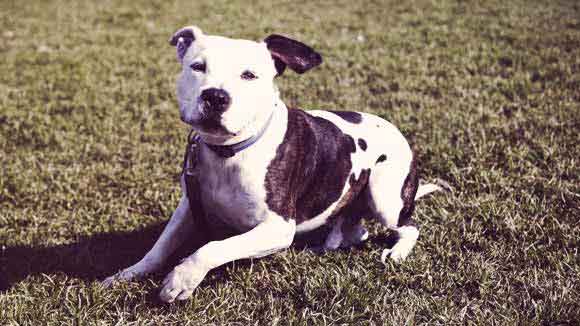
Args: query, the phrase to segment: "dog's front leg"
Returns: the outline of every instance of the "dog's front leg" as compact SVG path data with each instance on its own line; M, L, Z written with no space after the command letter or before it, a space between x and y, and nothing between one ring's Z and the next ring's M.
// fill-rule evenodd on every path
M240 259L262 257L289 247L293 240L296 227L294 220L285 220L279 216L273 215L248 232L220 241L214 241L210 242L185 259L165 278L160 295L161 301L170 302L176 300L183 300L189 298L208 272L212 269L229 262Z
M177 208L157 241L149 252L138 262L130 267L126 268L114 275L109 277L101 283L105 286L109 286L115 281L126 281L146 275L156 270L163 265L165 261L183 242L187 237L191 235L194 230L194 221L187 196L183 195Z

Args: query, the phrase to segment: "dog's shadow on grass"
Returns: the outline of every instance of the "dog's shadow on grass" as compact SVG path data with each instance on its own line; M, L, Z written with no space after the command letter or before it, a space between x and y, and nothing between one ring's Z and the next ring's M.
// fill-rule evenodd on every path
M101 280L139 261L152 246L161 233L166 223L162 223L129 232L115 232L95 235L83 238L71 244L38 247L26 246L0 247L0 291L5 291L30 275L51 274L61 273L69 277L90 281ZM168 260L164 268L151 276L154 278L161 278L184 257L192 253L209 240L207 239L189 239ZM230 263L211 272L217 276L211 279L225 280L227 276L226 270ZM235 264L236 268L243 268L250 265L248 260L244 260Z
M71 244L42 247L18 246L0 248L0 291L5 291L9 289L16 283L31 275L63 273L69 277L90 281L101 280L139 261L152 246L163 230L165 223L161 223L144 228L128 232L116 232L96 235L84 238ZM161 278L184 257L193 252L207 241L207 239L190 239L177 250L159 272L154 274L153 278ZM320 245L328 232L325 228L297 238L294 247L299 250L303 250ZM209 283L227 281L228 275L226 271L230 263L211 272L215 275ZM370 238L370 242L386 244L392 246L392 238ZM234 263L237 268L249 268L249 259Z
M71 277L90 281L102 279L138 261L152 246L166 224L162 223L130 232L116 232L96 235L84 238L71 244L40 247L20 246L0 248L0 291L5 291L13 285L30 275L61 273ZM192 242L183 246L194 247L196 243ZM171 260L178 261L173 256ZM181 248L179 252L185 250Z

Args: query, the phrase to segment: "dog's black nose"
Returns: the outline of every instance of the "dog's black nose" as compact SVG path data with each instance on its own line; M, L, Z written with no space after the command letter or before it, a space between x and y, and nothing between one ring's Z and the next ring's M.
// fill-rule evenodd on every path
M200 98L203 103L205 109L208 109L212 111L217 111L213 113L222 113L229 107L230 103L230 96L225 90L221 89L214 88L210 88L205 90L201 92Z

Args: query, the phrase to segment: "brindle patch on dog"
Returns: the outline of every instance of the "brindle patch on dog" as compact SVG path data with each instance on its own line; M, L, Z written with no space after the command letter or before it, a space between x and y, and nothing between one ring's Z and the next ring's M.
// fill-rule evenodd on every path
M269 208L286 219L295 219L297 224L314 217L326 210L330 205L339 200L352 168L351 155L356 149L355 143L352 137L342 132L337 126L325 119L313 116L303 111L295 109L289 109L287 130L283 142L278 146L275 158L270 162L266 175L265 186L267 193L266 201Z
M399 214L398 226L402 226L407 225L411 222L411 216L414 210L415 206L415 196L417 192L418 186L418 177L417 164L416 159L414 154L412 160L410 164L410 170L407 176L404 181L403 186L401 190L401 198L403 201L403 207Z

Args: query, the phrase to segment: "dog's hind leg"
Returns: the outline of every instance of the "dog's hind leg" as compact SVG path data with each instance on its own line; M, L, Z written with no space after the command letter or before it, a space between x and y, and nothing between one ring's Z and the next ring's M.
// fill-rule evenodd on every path
M335 250L339 248L346 248L363 242L368 239L369 234L362 224L360 216L344 216L337 216L331 230L327 236L323 245L314 251L320 251Z
M345 222L343 226L343 239L340 245L343 248L345 248L362 243L368 239L369 233L366 228L362 225L362 221L360 218L356 218L356 220L354 220L349 223Z
M340 247L341 243L342 243L344 238L343 230L344 216L338 216L335 221L330 232L327 236L323 245L322 250L335 250Z
M419 230L411 219L411 216L414 210L414 201L418 185L418 178L414 159L405 167L406 164L392 164L387 161L383 163L378 164L371 175L369 181L369 188L371 196L371 206L373 209L376 217L381 223L397 233L398 240L393 247L384 250L381 256L383 263L388 256L395 261L400 262L406 258L411 252L416 243L419 236Z
M368 210L362 211L351 211L346 213L349 215L345 215L340 226L340 231L341 235L339 247L343 248L347 248L351 246L359 244L363 242L368 239L369 233L366 228L362 224L362 216L369 216Z

